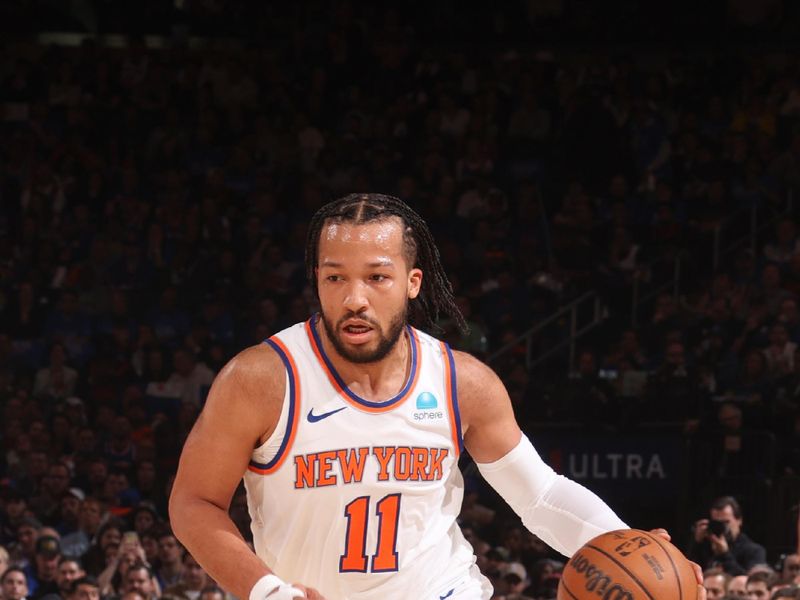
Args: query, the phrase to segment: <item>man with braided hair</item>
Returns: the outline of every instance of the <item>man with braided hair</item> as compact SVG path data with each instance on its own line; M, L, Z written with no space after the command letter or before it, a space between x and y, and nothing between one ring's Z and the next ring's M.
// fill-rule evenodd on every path
M597 534L627 526L595 495L546 466L516 423L507 392L494 372L472 356L455 351L418 328L432 328L440 314L464 325L427 224L401 200L380 194L352 194L322 207L310 222L306 255L307 274L321 304L319 313L238 354L217 376L203 411L184 447L170 502L170 514L175 533L210 576L238 597L253 600L319 599L482 600L491 598L491 584L477 569L473 552L457 524L464 484L456 461L465 446L486 478L521 517L526 526L567 556ZM248 548L226 512L243 472L256 554Z

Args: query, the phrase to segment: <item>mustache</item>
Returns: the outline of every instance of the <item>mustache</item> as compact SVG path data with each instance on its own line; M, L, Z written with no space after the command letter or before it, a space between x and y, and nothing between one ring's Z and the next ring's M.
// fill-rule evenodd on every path
M354 319L362 321L376 328L376 329L380 329L380 325L373 319L364 315L360 315L351 311L345 315L338 321L336 325L337 329L342 327L345 322L351 319Z

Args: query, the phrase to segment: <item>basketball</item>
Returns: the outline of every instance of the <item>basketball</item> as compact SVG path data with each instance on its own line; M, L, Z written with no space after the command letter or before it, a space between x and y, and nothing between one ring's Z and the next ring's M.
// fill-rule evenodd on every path
M696 600L698 585L694 572L689 562L677 548L659 536L635 529L629 529L609 532L594 538L581 547L572 557L564 568L557 595L557 600Z

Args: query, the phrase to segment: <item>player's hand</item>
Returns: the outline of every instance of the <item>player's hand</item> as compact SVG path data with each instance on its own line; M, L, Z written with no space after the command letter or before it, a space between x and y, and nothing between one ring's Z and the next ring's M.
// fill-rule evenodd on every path
M312 588L307 587L297 583L293 583L292 587L297 589L303 592L305 595L300 597L309 600L325 600L324 596L319 592Z
M671 537L667 530L663 528L657 528L649 531L649 533L656 535L663 538L668 542L671 542Z
M701 568L696 562L688 561L694 572L698 585L697 600L706 600L706 591L703 585L703 573ZM657 528L650 531L653 534L663 538L667 541L671 541L671 537L665 529L661 528ZM708 521L706 520L701 520L705 522L705 526L707 529Z
M698 585L697 600L707 600L707 594L706 590L702 584Z

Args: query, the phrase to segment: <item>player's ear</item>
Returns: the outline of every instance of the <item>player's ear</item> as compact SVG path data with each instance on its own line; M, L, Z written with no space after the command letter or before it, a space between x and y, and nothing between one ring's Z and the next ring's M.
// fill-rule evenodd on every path
M420 293L423 275L422 270L418 268L414 268L409 271L408 278L408 299L415 299Z

